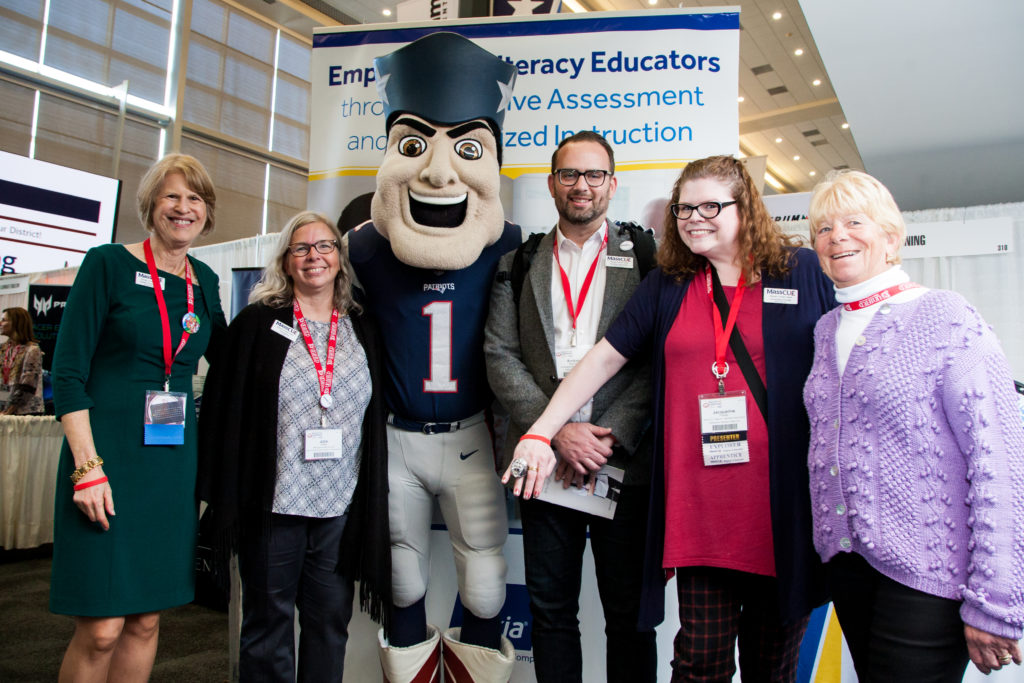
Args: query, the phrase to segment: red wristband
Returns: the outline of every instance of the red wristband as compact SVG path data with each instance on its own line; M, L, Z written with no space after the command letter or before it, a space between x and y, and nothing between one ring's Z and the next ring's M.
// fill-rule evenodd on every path
M104 483L108 481L108 477L104 476L94 480L87 482L75 484L73 487L74 491L78 491L94 486Z
M550 447L550 439L546 437L540 435L527 433L522 436L519 441L530 439L537 440L542 442L546 445Z

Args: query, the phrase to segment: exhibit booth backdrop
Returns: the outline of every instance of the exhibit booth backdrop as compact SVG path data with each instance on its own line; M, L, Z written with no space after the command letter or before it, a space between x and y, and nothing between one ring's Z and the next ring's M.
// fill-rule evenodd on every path
M1001 339L1016 378L1024 378L1024 312L1020 305L1020 293L1024 287L1024 257L1014 246L1024 235L1024 203L912 212L903 214L908 224L974 220L1007 216L1013 219L1012 240L1004 252L989 255L916 258L905 260L904 267L914 279L927 287L957 290L976 306ZM5 510L3 538L12 540L26 528L37 529L41 521L29 517L52 508L53 467L58 453L51 442L18 436L12 429L6 447L0 450L0 469L4 474L0 509ZM804 643L799 680L803 683L850 683L856 679L833 615L826 607L815 614ZM517 521L512 520L506 554L510 568L507 604L502 619L506 633L517 647L517 666L512 680L518 683L533 681L529 643L529 615L522 571L522 545ZM222 305L230 311L232 269L261 266L272 251L277 235L268 235L192 249L192 254L207 263L220 276ZM445 627L458 618L458 602L450 548L443 525L436 523L432 534L431 585L427 604L432 621ZM603 622L590 553L587 554L580 612L585 652L585 680L604 680ZM28 283L71 284L77 269L66 270L0 279L0 307L28 306ZM659 680L669 681L668 661L677 624L674 592L671 583L666 589L666 621L659 629ZM353 681L380 676L375 647L349 647L346 670ZM375 626L364 614L353 617L352 643L374 643ZM986 678L971 666L964 681L1023 681L1024 671L1015 666ZM27 508L14 499L14 493L35 503ZM962 240L974 240L977 236L963 233Z
M529 231L546 231L558 219L546 185L551 155L560 140L581 129L601 132L614 147L619 184L615 200L625 216L639 216L646 204L665 196L679 170L687 161L715 154L735 154L738 150L739 7L703 8L491 18L430 22L316 29L313 39L309 207L337 217L348 201L375 188L375 176L386 147L387 138L373 59L437 30L457 32L516 67L515 83L502 105L506 110L502 134L501 195L508 219Z

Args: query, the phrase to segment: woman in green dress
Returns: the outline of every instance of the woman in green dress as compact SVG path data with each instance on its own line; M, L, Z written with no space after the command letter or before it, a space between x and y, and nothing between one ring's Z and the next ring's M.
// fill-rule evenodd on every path
M50 602L51 611L75 616L75 631L61 666L60 681L147 681L156 651L160 610L193 600L193 564L198 507L194 492L197 463L195 413L190 382L198 359L226 326L219 299L218 278L208 266L186 255L195 239L213 229L215 196L210 176L196 158L174 153L157 162L141 180L137 198L139 215L151 236L142 243L104 245L88 251L64 309L53 365L55 407L66 434L59 465L55 504L54 549Z

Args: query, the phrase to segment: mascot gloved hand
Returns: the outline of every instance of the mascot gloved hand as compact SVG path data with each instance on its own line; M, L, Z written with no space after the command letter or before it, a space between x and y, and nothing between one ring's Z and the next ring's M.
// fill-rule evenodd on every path
M394 607L387 639L380 635L382 669L388 683L437 680L441 649L447 683L508 681L514 661L512 644L502 636L498 614L504 602L506 566L502 550L508 532L504 495L494 468L493 449L485 412L491 401L482 348L490 287L500 257L522 243L520 228L504 222L500 196L501 126L515 78L515 68L456 33L433 33L375 61L378 90L385 106L388 140L371 209L372 221L348 235L350 259L382 330L390 380L385 389L388 404L389 496ZM449 531L464 612L464 626L441 633L426 622L424 602L429 572L428 550L433 499L437 498Z

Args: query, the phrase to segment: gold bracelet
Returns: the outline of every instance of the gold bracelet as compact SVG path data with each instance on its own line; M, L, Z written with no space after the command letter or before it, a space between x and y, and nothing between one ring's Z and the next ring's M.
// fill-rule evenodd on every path
M72 483L76 484L89 472L93 469L103 464L103 460L98 456L97 456L87 461L75 470L70 476Z

